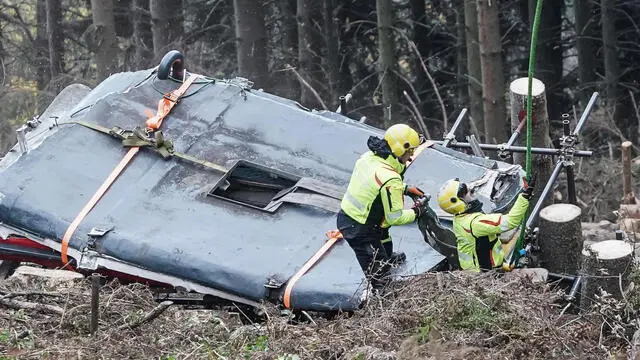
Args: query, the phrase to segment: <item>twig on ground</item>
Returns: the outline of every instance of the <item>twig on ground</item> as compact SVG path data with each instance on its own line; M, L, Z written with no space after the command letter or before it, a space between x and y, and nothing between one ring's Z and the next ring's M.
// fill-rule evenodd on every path
M11 308L18 310L23 309L32 310L42 312L47 312L54 313L59 315L63 315L63 309L57 306L53 305L21 301L4 299L0 299L0 304L5 306Z
M143 324L151 321L157 317L165 311L169 307L174 304L172 301L163 301L157 306L143 317L143 318L130 324L121 325L118 329L121 330L128 328L133 329Z

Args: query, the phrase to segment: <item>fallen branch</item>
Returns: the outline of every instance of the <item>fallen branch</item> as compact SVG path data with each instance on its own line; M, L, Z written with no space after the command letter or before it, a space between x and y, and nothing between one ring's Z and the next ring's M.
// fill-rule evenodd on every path
M61 297L65 295L55 292L44 292L34 291L32 292L15 292L3 294L0 298L1 299L6 299L18 297L37 296Z
M11 300L0 298L0 304L10 308L18 310L23 309L38 311L43 312L48 312L57 314L62 316L63 312L63 309L57 306L30 302L26 302L14 300Z
M291 65L287 64L285 66L287 70L293 71L296 76L300 82L312 92L314 96L322 106L324 110L328 110L328 108L327 107L318 93Z
M163 301L148 313L141 319L133 322L134 323L121 325L117 330L122 330L128 328L133 329L139 326L151 321L163 313L169 306L173 305L173 301Z
M415 112L414 116L416 117L416 121L424 133L427 139L427 140L431 140L431 137L427 127L422 118L422 116L416 105L406 91L403 91L403 94L410 104L413 109L414 113Z

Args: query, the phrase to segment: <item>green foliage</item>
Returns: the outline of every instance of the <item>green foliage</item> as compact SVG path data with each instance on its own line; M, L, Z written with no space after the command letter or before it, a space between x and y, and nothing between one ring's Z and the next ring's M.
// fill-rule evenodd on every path
M421 326L418 328L418 332L419 338L418 340L420 344L424 344L424 343L428 342L429 336L429 334L432 328L433 320L431 317L425 317L422 322Z
M254 342L249 344L245 345L244 350L244 355L246 359L250 358L250 355L255 352L259 352L267 350L268 342L268 337L265 335L259 335Z
M3 330L1 331L0 332L0 344L6 344L10 343L10 334L9 330Z
M510 325L509 319L506 319L502 313L497 307L499 301L499 297L495 295L489 295L483 299L475 296L465 298L456 304L456 309L452 309L450 326L460 329L482 329L489 330Z
M442 306L428 309L423 318L420 325L416 330L419 337L419 343L423 344L429 341L429 335L436 325L453 330L487 331L491 332L499 329L506 330L511 329L513 321L509 317L506 312L499 308L500 300L500 296L496 294L475 294L471 292L467 294L452 294L447 299L442 301Z

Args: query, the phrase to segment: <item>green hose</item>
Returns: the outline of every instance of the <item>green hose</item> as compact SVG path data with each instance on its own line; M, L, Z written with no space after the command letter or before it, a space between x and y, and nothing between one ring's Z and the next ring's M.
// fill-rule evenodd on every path
M530 53L528 75L528 87L527 104L526 108L527 112L526 120L527 124L526 129L526 158L525 162L526 176L527 181L531 181L531 149L532 115L532 88L535 63L535 53L537 41L537 36L542 8L542 0L537 0L531 38ZM513 265L518 260L524 239L525 234L526 218L522 221L520 234L514 250L513 259Z

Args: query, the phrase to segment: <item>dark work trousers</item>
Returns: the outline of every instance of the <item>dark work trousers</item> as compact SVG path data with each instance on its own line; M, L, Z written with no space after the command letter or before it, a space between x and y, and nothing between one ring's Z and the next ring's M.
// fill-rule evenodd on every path
M360 224L341 211L337 215L337 226L343 237L353 250L362 269L374 288L379 288L385 285L388 281L387 276L390 270L389 257L381 241L383 238L385 230L376 225L364 225Z

